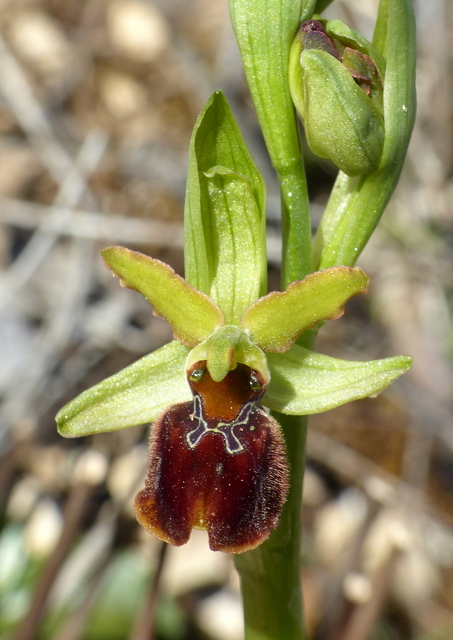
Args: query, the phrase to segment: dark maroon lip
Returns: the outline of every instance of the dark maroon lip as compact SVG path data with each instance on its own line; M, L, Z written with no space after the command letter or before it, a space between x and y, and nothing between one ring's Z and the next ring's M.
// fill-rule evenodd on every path
M150 465L144 488L136 497L135 508L137 519L147 530L163 540L178 546L188 541L193 527L207 529L210 547L215 550L237 553L253 548L267 538L271 530L277 526L288 488L288 468L283 438L278 424L259 407L259 400L266 388L247 365L239 365L220 383L213 382L207 370L201 370L205 363L196 363L189 373L189 382L194 390L193 401L170 407L153 426L150 444ZM218 400L218 410L211 409ZM210 408L210 415L204 410Z

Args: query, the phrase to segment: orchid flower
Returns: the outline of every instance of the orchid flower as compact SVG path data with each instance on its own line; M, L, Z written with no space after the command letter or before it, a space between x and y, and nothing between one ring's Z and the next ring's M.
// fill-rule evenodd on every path
M361 268L340 266L318 271L290 284L285 291L266 293L265 196L263 180L245 144L223 94L215 92L199 116L191 142L185 216L185 280L163 262L122 247L108 247L102 252L104 261L122 285L138 291L172 327L174 340L81 394L61 410L57 417L59 432L66 437L83 436L152 422L148 476L134 503L137 519L150 533L177 546L187 542L193 527L207 529L211 549L239 553L259 545L278 524L289 482L285 443L278 423L268 411L294 415L318 413L359 398L376 395L411 366L411 358L402 356L367 362L349 362L310 351L296 343L303 332L342 315L345 303L354 295L367 293L369 280Z

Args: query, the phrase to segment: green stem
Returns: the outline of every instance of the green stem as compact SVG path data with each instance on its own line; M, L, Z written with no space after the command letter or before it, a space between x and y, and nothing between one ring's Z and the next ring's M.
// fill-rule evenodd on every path
M282 289L293 281L301 279L312 270L311 227L307 186L295 112L290 93L287 72L292 41L301 20L311 16L316 0L267 0L263 2L244 0L230 0L231 17L244 65L245 72L272 164L278 176L282 203ZM261 546L237 557L236 563L241 579L244 607L246 640L304 640L304 633L300 568L300 526L307 418L278 416L286 441L291 473L291 485L279 526Z
M288 69L291 45L301 20L311 16L316 0L268 0L261 2L246 0L229 0L232 23L240 50L249 87L272 164L278 176L282 202L283 255L282 268L284 289L291 282L302 278L312 270L310 214L304 166L299 140L297 120L289 88Z
M311 228L306 179L302 160L293 166L278 173L280 186L282 219L282 267L281 280L283 291L293 281L302 279L312 271Z
M278 419L282 427L286 442L291 473L291 484L286 504L283 510L279 526L263 544L253 550L237 556L235 560L236 566L240 574L244 605L245 629L245 640L305 640L302 605L300 555L301 539L300 529L307 418L306 416L286 416L279 414Z

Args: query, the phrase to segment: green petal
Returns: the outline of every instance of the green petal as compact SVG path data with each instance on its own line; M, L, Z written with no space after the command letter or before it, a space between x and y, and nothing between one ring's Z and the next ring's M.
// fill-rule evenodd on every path
M223 324L224 320L223 315L217 305L204 294L188 285L186 281L174 272L172 268L159 260L153 259L143 254L120 247L110 247L101 252L107 265L115 275L119 276L122 285L138 291L153 305L155 314L161 316L172 326L175 338L187 346L194 346L208 337L215 328Z
M288 349L302 332L317 325L321 321L342 316L344 304L354 295L367 292L369 279L360 268L336 267L308 275L303 280L292 283L285 292L273 292L258 300L247 309L241 321L242 326L250 332L252 340L262 349L267 352L282 352Z
M235 322L249 304L266 291L265 185L244 141L225 98L222 93L216 92L211 97L197 120L191 141L185 210L185 274L188 282L214 299L224 312L228 324Z
M192 396L185 375L185 361L189 350L178 342L173 341L82 393L60 410L56 417L59 433L66 437L76 437L117 430L128 427L154 421L163 409L172 404L189 400Z
M307 350L297 345L293 345L290 350L283 354L268 354L268 362L271 373L271 382L263 401L265 405L279 412L292 415L302 415L318 413L346 403L350 401L378 394L398 377L408 370L412 362L412 357L400 356L365 362L353 362L337 359Z

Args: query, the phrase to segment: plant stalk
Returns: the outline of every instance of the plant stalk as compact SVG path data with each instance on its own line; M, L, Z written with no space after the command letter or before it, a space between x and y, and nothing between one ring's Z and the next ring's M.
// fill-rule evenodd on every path
M302 603L300 558L301 554L301 538L300 529L302 498L302 489L305 460L305 449L307 426L307 416L287 416L279 414L275 416L281 424L285 438L290 468L290 487L287 499L278 528L272 533L268 540L254 550L236 556L235 563L241 577L245 623L245 640L305 640Z

